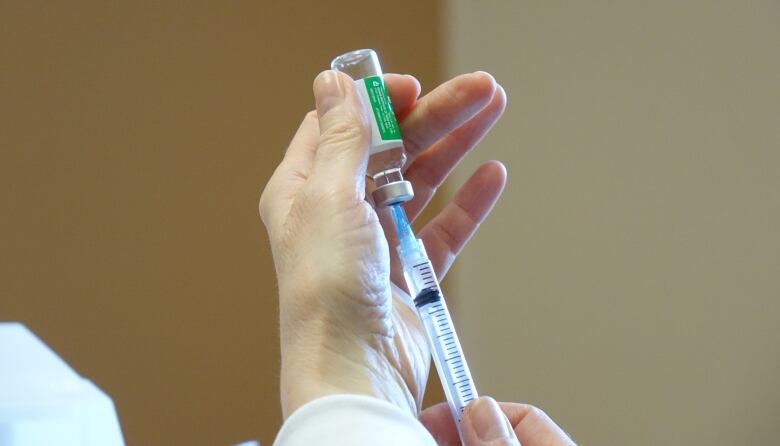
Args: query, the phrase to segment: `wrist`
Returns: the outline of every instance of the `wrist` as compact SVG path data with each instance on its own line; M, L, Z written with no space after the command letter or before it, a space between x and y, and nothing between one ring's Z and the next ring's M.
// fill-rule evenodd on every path
M309 322L306 334L297 329L291 339L283 334L282 339L281 396L283 415L286 418L298 408L310 401L333 394L358 394L374 397L391 403L415 416L419 410L417 403L406 383L395 367L388 363L386 357L381 351L353 337L346 339L339 339L338 330L316 329L318 324ZM392 339L386 339L379 342L386 344L383 348L391 348ZM328 334L313 334L315 332Z

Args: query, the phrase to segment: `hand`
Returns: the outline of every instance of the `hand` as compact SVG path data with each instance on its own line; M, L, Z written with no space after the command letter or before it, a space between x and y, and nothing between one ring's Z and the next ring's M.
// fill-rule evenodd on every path
M381 398L418 415L431 359L425 336L404 286L401 273L380 221L390 219L386 209L377 214L365 198L365 177L368 137L367 118L350 79L344 74L326 70L315 79L314 90L317 110L305 116L283 159L266 186L259 203L260 214L268 232L278 279L282 362L281 377L281 398L284 417L310 400L335 393L359 393ZM399 122L409 159L404 177L413 183L416 196L404 206L410 219L416 218L459 160L482 138L504 111L506 94L490 75L480 72L456 77L418 100L420 85L412 76L390 75L384 76ZM501 163L491 162L482 165L458 192L453 200L419 232L439 277L443 277L457 255L492 208L504 187L506 175Z
M574 446L575 444L544 412L533 406L516 403L498 403L490 397L481 397L470 403L464 411L461 426L463 434L463 445L468 446L540 446ZM440 446L460 446L461 442L447 403L441 403L424 410L420 416L420 420L434 437Z

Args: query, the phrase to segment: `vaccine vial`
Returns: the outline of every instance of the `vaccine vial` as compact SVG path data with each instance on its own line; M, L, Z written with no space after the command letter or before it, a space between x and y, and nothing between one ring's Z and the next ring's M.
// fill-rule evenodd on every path
M383 207L409 201L413 196L412 184L403 178L402 169L406 161L406 155L400 130L383 79L383 75L377 54L372 49L361 49L343 54L332 60L331 68L349 75L354 81L356 89L368 110L371 126L371 135L367 175L372 178L375 188L372 196L377 207Z

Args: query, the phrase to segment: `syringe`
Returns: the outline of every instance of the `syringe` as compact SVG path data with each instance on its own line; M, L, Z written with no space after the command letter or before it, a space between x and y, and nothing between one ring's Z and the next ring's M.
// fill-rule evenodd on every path
M377 208L390 207L393 213L399 240L398 253L408 288L427 335L434 362L444 389L451 412L460 433L460 421L463 409L469 402L477 397L476 390L463 354L431 263L420 240L415 238L401 204L413 198L412 184L403 178L402 169L407 159L399 126L392 108L390 99L384 85L382 72L376 52L367 48L341 54L332 61L331 68L348 74L355 82L355 88L367 106L371 132L368 163L366 173L373 181L375 188L371 195Z
M431 262L428 258L422 241L415 238L405 212L399 203L390 206L393 214L399 241L397 249L407 286L427 335L434 362L452 414L459 432L462 413L467 404L477 397L477 392L464 356Z

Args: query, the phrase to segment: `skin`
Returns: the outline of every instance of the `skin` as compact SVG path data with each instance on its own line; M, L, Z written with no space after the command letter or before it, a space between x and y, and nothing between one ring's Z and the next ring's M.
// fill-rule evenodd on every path
M405 287L394 248L396 242L388 210L375 211L366 197L366 171L369 135L368 120L351 80L344 74L326 70L314 80L315 110L306 115L259 201L260 216L268 232L278 279L282 360L281 379L281 402L285 418L304 403L330 394L355 393L381 398L417 416L441 444L461 444L445 404L419 411L430 366L430 354L423 331ZM404 206L411 221L417 217L458 162L473 148L501 116L507 103L504 89L488 73L478 72L455 77L419 99L420 84L413 76L390 74L384 76L403 136L408 158L404 175L413 185L416 197ZM506 183L506 170L502 164L493 160L480 166L444 208L419 233L438 276L443 279L458 254L494 206ZM518 439L529 445L573 444L547 416L530 406L511 404L500 407L491 399L481 398L465 409L463 427L466 444L517 444ZM491 442L483 442L484 429L493 432Z

